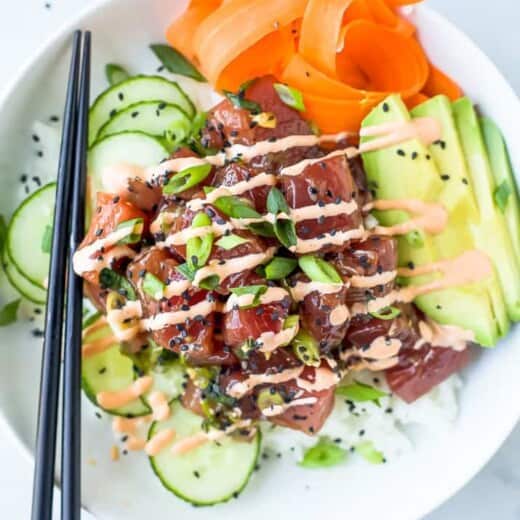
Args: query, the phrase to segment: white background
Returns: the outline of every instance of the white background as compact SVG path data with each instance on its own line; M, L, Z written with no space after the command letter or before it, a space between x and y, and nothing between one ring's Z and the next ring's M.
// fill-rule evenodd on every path
M520 520L520 426L514 433L494 458L478 476L455 497L430 516L427 520ZM520 0L429 0L428 4L442 12L470 35L497 64L518 92L520 92ZM69 18L95 0L0 0L0 90L40 45ZM32 467L5 432L0 431L0 518L7 520L24 520L30 517ZM406 495L414 490L403 490L403 501ZM348 518L348 504L344 515ZM486 78L476 78L477 82ZM476 437L483 432L475 432ZM519 396L510 396L513 400ZM8 344L1 348L9 348Z

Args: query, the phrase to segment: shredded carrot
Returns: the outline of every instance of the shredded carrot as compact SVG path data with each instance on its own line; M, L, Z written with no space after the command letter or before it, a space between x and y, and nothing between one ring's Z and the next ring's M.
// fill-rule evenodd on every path
M166 34L166 38L169 43L186 57L193 61L195 57L195 53L193 44L194 42L193 36L201 23L208 16L221 5L221 0L192 0L187 10L168 27Z
M360 69L367 78L369 82L368 86L370 90L382 92L400 92L404 99L421 91L427 79L429 71L428 63L423 51L414 38L409 38L393 30L375 23L363 20L358 20L349 24L346 33L346 41L345 52Z
M430 65L429 75L423 90L425 94L432 97L439 94L445 95L453 101L463 96L463 91L451 78L435 66L431 64Z
M220 75L225 68L242 53L267 35L280 28L288 25L295 20L302 17L308 0L272 0L268 2L264 0L231 0L225 4L219 7L200 23L194 35L194 47L197 60L204 75L212 84L216 85Z
M333 78L336 73L336 54L340 39L343 15L353 0L309 0L304 15L299 46L299 52L308 62Z
M399 14L398 7L417 3L421 0L192 0L187 11L168 28L167 40L196 65L215 88L235 91L244 82L257 76L272 75L302 92L306 109L303 116L314 121L323 132L356 130L367 113L389 93L399 93L410 108L439 93L447 94L452 100L461 96L461 90L447 75L429 64L423 50L415 37L415 26Z
M265 36L251 47L247 49L230 63L223 71L218 78L216 86L218 90L225 90L236 91L245 82L250 79L268 74L279 76L287 61L295 52L295 27L291 24L281 29L273 32Z

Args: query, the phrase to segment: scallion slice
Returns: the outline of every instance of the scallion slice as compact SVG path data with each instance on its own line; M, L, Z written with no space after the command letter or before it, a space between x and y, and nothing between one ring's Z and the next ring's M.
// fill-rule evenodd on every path
M333 265L326 261L316 256L310 255L306 255L299 258L298 261L300 267L305 274L313 281L317 282L339 284L344 282Z
M214 238L214 234L211 232L202 237L193 237L187 240L186 249L187 263L191 270L196 270L204 266L210 257L213 245ZM194 216L192 223L192 228L197 228L211 226L211 219L206 213L201 212Z
M164 292L165 284L159 279L151 273L147 272L143 280L143 291L150 296L158 300L162 298Z
M121 83L126 80L130 77L129 73L121 65L115 64L110 63L105 66L105 75L108 82L110 86L112 86Z
M289 276L294 269L296 268L298 264L297 260L291 258L279 257L274 257L265 267L265 275L266 279L271 280L282 280Z
M169 179L167 184L163 188L163 194L168 195L174 195L185 191L197 185L208 177L212 169L212 164L202 164L187 168L175 174Z
M221 237L215 244L221 248L226 250L230 250L249 242L249 240L235 234L232 234Z
M305 111L305 107L302 93L298 90L281 83L275 83L274 87L278 95L283 102L287 105L299 111Z
M152 44L150 48L163 65L169 72L188 77L200 82L205 82L206 80L194 66L177 50L167 45L161 44Z
M118 241L118 244L135 244L141 241L141 239L144 227L144 222L143 218L135 218L119 223L116 228L117 230L126 229L128 228L129 234L125 237Z
M299 465L305 468L322 468L334 466L344 462L347 457L347 451L332 441L326 438L321 438L316 445L306 450L303 458Z
M252 208L250 202L236 196L224 196L218 198L214 203L215 207L224 214L232 218L261 218L261 215L257 211Z
M370 312L370 315L374 317L375 318L382 320L391 320L397 317L401 314L401 310L400 309L393 306L390 306L385 308L378 312Z

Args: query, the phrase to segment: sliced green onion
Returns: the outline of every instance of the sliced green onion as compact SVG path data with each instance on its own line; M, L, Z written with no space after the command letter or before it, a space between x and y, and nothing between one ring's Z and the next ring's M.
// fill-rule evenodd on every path
M512 194L512 190L507 180L503 180L501 184L495 189L494 194L494 199L496 204L501 211L504 213L509 199Z
M206 80L194 66L177 50L167 45L161 44L152 44L150 48L163 65L169 72L188 77L200 82L205 82Z
M147 272L143 280L143 291L147 294L155 299L161 299L164 293L165 285L162 281L152 274Z
M376 388L359 382L355 382L346 386L339 386L336 390L336 395L343 397L354 402L367 402L372 401L379 405L379 399L387 395L387 394Z
M244 95L244 91L240 91L236 94L226 90L222 91L225 96L235 107L244 109L254 114L258 114L262 112L261 106L256 102L249 100L245 99Z
M318 367L321 363L320 359L320 355L318 342L310 333L303 329L300 329L292 342L293 351L296 357L303 363L308 366Z
M284 400L281 394L275 391L273 393L270 388L265 388L259 392L256 401L257 401L257 405L260 411L263 412L272 408L275 406L279 406L284 405Z
M385 308L378 312L370 312L369 314L375 318L382 320L391 320L397 317L401 314L401 310L393 306L390 306Z
M224 196L218 198L214 203L215 207L224 214L232 218L261 218L261 215L251 207L251 203L244 199L234 196Z
M201 288L208 290L213 290L217 288L220 282L220 279L218 275L212 275L206 278L205 278L199 282L198 286Z
M265 267L265 275L266 279L271 280L281 280L286 278L290 274L294 271L298 264L296 259L281 257L274 257Z
M316 256L310 255L299 257L298 261L299 265L302 270L312 281L326 283L332 283L339 284L344 282L333 265L326 261Z
M244 295L248 295L250 294L254 296L252 306L257 306L260 302L260 297L267 292L268 288L266 285L252 285L248 286L233 288L229 290L234 294L238 296Z
M274 87L278 95L283 102L287 105L299 111L305 111L305 107L302 93L298 90L281 83L275 83Z
M172 195L180 193L194 187L208 177L212 169L212 164L202 164L187 168L175 174L169 179L167 184L163 188L163 194L168 195Z
M277 237L276 236L273 225L269 222L260 222L256 223L252 223L246 227L253 233L259 236L271 238Z
M203 189L204 193L207 195L212 192L215 191L216 187L212 186L204 186Z
M243 244L250 242L249 240L235 234L232 234L221 237L216 243L216 245L226 250L230 250L235 248Z
M129 281L124 277L113 270L108 268L101 269L99 276L99 282L102 289L110 289L115 291L119 294L131 300L136 300L137 298L135 291Z
M275 187L272 187L268 194L266 206L267 206L267 211L272 214L277 215L280 213L290 214L290 209L288 205L284 196L280 190Z
M188 266L193 270L196 270L204 266L210 257L213 245L214 238L214 234L210 232L203 237L193 237L188 240L186 246L186 253ZM201 212L194 216L192 223L192 228L197 228L211 226L211 219L206 213Z
M355 447L356 452L360 454L366 461L372 464L381 464L385 462L384 456L381 452L376 449L371 441L364 441L366 442L358 443Z
M176 265L176 270L180 273L188 280L193 281L195 276L195 271L191 269L189 265L185 263L177 266Z
M318 441L316 445L306 450L303 458L299 465L306 468L324 468L334 466L344 462L347 457L347 451L329 439L323 438Z
M285 330L286 329L295 328L299 326L299 323L300 319L299 315L290 315L285 318L283 325L283 329Z
M22 299L17 299L7 304L2 308L0 310L0 326L6 326L16 322L18 310Z
M118 244L135 244L141 241L143 231L144 227L144 222L143 218L136 218L131 220L123 221L117 225L116 230L119 230L129 228L129 234L125 237L118 241Z
M42 238L41 247L41 251L44 253L50 253L52 245L53 229L54 228L50 225L46 225L44 231Z
M105 66L105 75L108 82L111 86L121 83L126 80L130 77L129 73L120 65L110 63Z
M274 230L276 237L281 244L288 249L297 245L297 238L295 225L293 221L288 219L278 219L274 226Z

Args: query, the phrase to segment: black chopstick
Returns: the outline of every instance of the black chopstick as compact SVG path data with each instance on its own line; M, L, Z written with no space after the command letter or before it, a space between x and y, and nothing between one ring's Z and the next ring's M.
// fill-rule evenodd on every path
M91 34L87 31L84 35L79 95L78 100L77 129L73 177L69 261L64 350L62 450L62 476L61 519L66 520L76 520L80 518L81 498L81 398L81 347L83 287L82 278L76 275L72 267L73 255L80 244L85 232L86 168L86 162L88 134L88 121L90 82Z
M79 454L80 414L79 407L71 414L72 409L79 400L80 384L80 363L76 355L80 355L81 321L81 286L71 273L73 265L69 266L69 286L65 319L64 314L67 262L83 230L84 220L84 189L86 143L86 112L88 105L90 53L90 33L85 36L86 49L84 62L81 68L81 86L79 82L81 47L81 31L75 31L73 39L73 46L66 99L58 175L49 276L41 375L33 491L32 520L50 520L52 516L57 427L61 356L64 322L68 346L66 359L64 389L67 397L64 406L64 455L67 460L64 470L67 474L67 491L63 501L67 503L61 514L73 515L65 518L79 519L80 489L79 471L80 465ZM75 215L76 222L71 221L71 214ZM71 231L71 241L66 240ZM71 444L71 438L77 439Z

